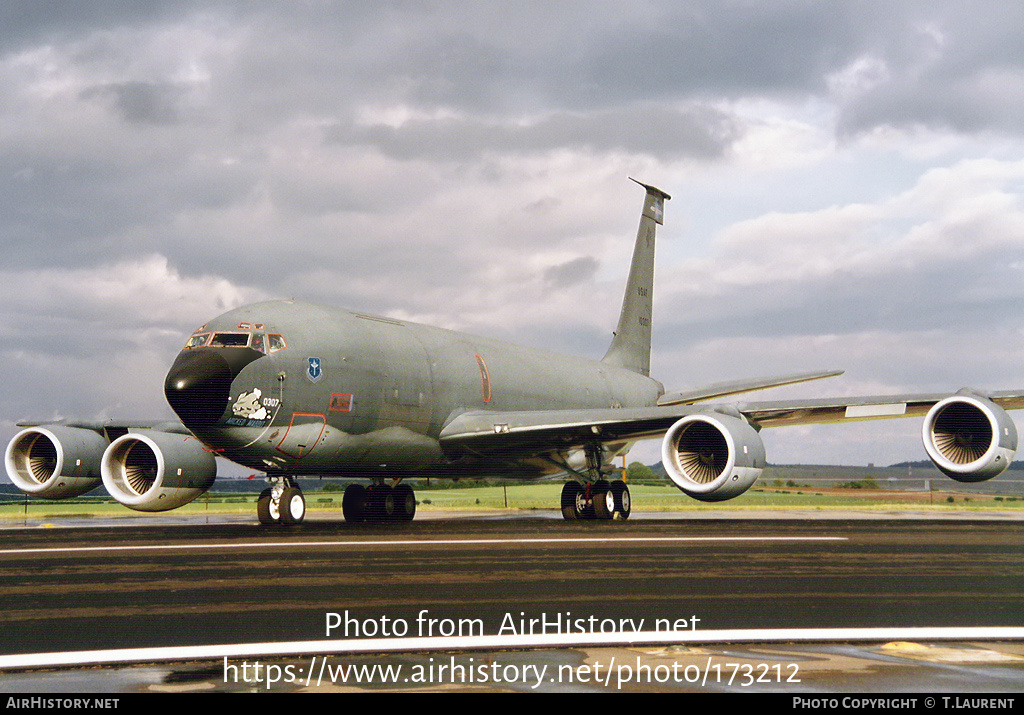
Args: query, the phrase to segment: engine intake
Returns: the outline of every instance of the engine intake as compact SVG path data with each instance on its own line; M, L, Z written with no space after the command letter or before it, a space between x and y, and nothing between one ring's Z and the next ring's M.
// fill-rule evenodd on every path
M756 431L745 420L718 413L688 415L674 424L665 435L662 446L662 460L670 479L686 494L701 501L712 502L734 498L749 489L760 475L766 464L764 445Z
M932 407L926 416L923 426L923 442L929 456L938 469L953 479L962 482L975 482L987 480L999 475L1009 467L1017 448L1017 433L1014 423L1005 410L987 398L961 393L942 400Z
M52 425L29 428L18 433L8 445L5 456L7 474L13 483L24 492L44 499L69 499L90 491L101 484L100 461L108 442L100 433L87 429Z
M103 456L101 468L102 480L109 494L121 504L134 510L152 512L174 509L190 502L210 488L216 478L216 465L214 457L196 439L173 433L144 431L127 434L113 441Z

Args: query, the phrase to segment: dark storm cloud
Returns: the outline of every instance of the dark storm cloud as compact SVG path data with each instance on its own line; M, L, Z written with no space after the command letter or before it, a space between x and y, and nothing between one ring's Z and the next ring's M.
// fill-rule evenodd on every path
M870 131L877 126L907 127L922 126L938 130L951 130L965 135L988 130L1017 135L1024 126L1024 69L1018 66L1010 71L980 68L974 77L961 73L929 72L926 76L900 77L864 93L843 107L837 129L842 137Z
M175 156L141 150L136 157L84 155L73 157L49 157L10 148L0 150L0 208L3 243L12 260L25 269L40 266L68 265L76 267L94 262L97 255L134 255L160 250L177 215L184 211L207 211L225 208L245 199L256 179L246 167L209 166L198 172L187 167L187 154ZM171 245L182 250L194 245L188 235L178 235Z
M607 27L593 40L589 55L580 64L589 85L629 97L673 96L712 93L718 96L736 96L750 92L810 93L822 90L824 73L855 55L859 48L858 29L847 5L834 3L800 2L790 3L702 2L653 5L646 22L634 17L640 28ZM642 36L631 30L642 28Z
M869 87L858 85L836 100L840 133L862 133L879 124L929 123L969 130L1022 127L1019 90L1003 83L1022 67L1022 50L1014 35L1024 10L985 2L971 10L928 3L705 2L622 4L609 13L607 4L297 3L193 2L87 3L5 2L0 19L20 49L49 48L40 59L12 61L7 77L43 85L50 94L67 84L71 96L41 95L34 85L24 96L0 96L8 127L0 154L0 227L10 248L27 264L58 260L80 263L94 247L152 252L173 237L173 260L197 270L194 248L203 247L208 259L226 265L234 241L212 239L194 224L223 211L250 212L259 200L283 226L347 211L379 211L427 194L453 177L438 175L436 167L564 150L673 160L725 158L749 128L728 106L733 99L769 97L827 97L831 77L866 56L885 68ZM389 181L390 202L375 206L377 187L355 178L368 162L357 157L368 146L394 163L376 179ZM296 264L320 249L308 238L297 247ZM378 115L397 106L408 113L398 121L383 121ZM229 261L239 276L252 269L244 257ZM36 114L24 115L25 97L38 104ZM46 238L63 242L60 252L52 251ZM427 169L414 173L400 168L414 163Z
M180 118L178 106L188 91L185 87L178 86L167 82L148 82L135 81L96 86L83 91L80 95L82 99L109 99L126 122L148 124L173 124L178 122Z
M809 92L824 88L823 74L853 58L863 49L862 36L865 28L847 6L821 3L673 2L620 5L608 14L601 3L498 5L436 4L401 14L403 32L395 32L385 22L397 20L394 12L366 19L365 31L382 35L380 44L364 48L370 56L352 57L370 86L402 92L405 99L427 106L446 105L480 113L560 106L576 112L672 98L733 95L751 91Z
M912 272L903 271L885 272L876 275L834 274L820 279L791 282L772 281L768 275L762 283L703 297L677 293L672 302L674 310L661 316L663 347L701 340L709 336L791 336L797 339L826 334L854 334L870 331L887 331L895 334L925 331L941 331L973 340L982 326L995 332L1018 325L1024 293L1018 286L1021 271L1005 264L1005 254L992 254L972 263L945 263ZM985 285L993 286L989 292L978 288ZM970 346L957 345L950 348L959 350ZM1024 258L1024 250L1018 252L1015 258Z
M706 159L720 157L740 134L740 128L730 116L713 108L700 106L679 109L663 106L646 105L587 114L558 113L528 124L474 118L414 119L395 127L380 125L366 127L352 126L338 127L327 132L326 139L333 142L371 144L387 155L403 160L424 158L445 161L464 161L485 152L516 154L545 151L561 147L570 147L598 152L615 151L646 154L668 158L684 157Z
M115 0L74 0L70 2L62 0L5 0L0 6L0 52L15 51L37 43L60 42L83 33L124 25L139 25L177 18L198 8L224 7L233 4L228 2L181 0L137 0L130 2Z
M596 274L600 263L592 257L584 256L566 262L547 269L544 273L544 284L548 290L556 290L586 281L591 281Z
M656 100L783 93L816 94L826 91L826 77L866 54L878 55L889 66L901 95L909 97L915 75L925 80L918 93L934 93L942 76L972 77L985 68L1020 67L1023 58L1017 31L1024 19L1024 9L1012 4L989 2L962 4L855 2L655 2L618 5L612 13L604 3L557 4L293 2L42 2L9 1L0 6L0 22L8 51L46 42L66 41L100 30L178 22L197 15L220 19L225 25L250 33L236 66L222 68L233 81L264 86L249 99L257 105L303 92L309 101L333 104L346 92L356 92L355 98L407 101L429 107L441 105L482 112L561 108L578 112ZM935 50L934 31L944 36L935 61L929 68L921 65Z
M1024 26L1024 7L1018 3L982 2L914 5L908 8L899 32L880 36L865 50L884 64L886 78L854 93L841 105L838 130L842 136L867 131L878 125L902 127L918 125L967 133L990 130L1018 135L1024 123L1024 44L1020 40L1020 28Z

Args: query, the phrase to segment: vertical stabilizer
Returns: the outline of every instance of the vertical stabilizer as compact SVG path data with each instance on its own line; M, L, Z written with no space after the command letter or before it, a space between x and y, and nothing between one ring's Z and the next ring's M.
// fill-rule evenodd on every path
M646 376L650 373L651 334L656 226L663 224L664 201L672 198L661 190L632 179L647 190L619 320L611 345L603 359L606 363L628 369Z

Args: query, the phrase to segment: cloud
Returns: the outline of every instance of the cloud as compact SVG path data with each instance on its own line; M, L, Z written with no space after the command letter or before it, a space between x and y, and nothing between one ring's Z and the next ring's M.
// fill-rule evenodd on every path
M3 360L12 387L0 405L0 425L39 408L97 414L144 408L139 394L162 407L159 383L185 332L238 302L278 296L349 306L599 358L614 327L641 201L630 175L673 193L659 247L655 331L657 376L672 385L815 368L853 358L853 389L1012 381L1021 340L1021 92L1024 56L1017 33L1024 10L1009 1L972 3L650 2L619 5L455 3L257 3L218 1L61 4L12 1L0 11L0 218Z
M227 310L262 297L259 290L234 285L222 278L211 276L193 278L185 277L170 266L167 257L156 255L134 261L130 260L92 268L66 269L60 268L24 271L0 271L0 280L10 291L8 306L13 306L16 311L67 311L67 315L76 320L96 320L112 314L121 315L130 324L141 317L148 322L189 320L188 315L200 316Z
M874 53L857 58L833 78L833 88L843 87L838 129L843 136L867 132L880 125L911 128L918 126L947 129L962 133L989 131L1019 135L1022 116L1022 63L1024 57L1019 44L1013 40L1024 14L1021 8L1011 3L987 2L980 5L917 8L905 19L902 33L874 49Z
M215 276L185 277L171 267L164 256L151 256L138 261L125 261L93 268L65 269L61 268L0 272L7 296L0 310L0 365L9 380L22 380L23 389L9 391L4 401L20 417L30 416L34 411L68 410L81 403L83 394L98 400L83 412L91 416L109 409L104 390L113 390L108 399L118 401L117 394L130 395L133 406L138 395L146 395L155 401L148 408L121 415L121 419L160 412L165 406L158 387L172 357L195 327L225 310L265 297L259 290L237 285ZM78 393L63 407L55 396L67 397L77 389Z
M80 95L83 100L89 100L94 98L109 99L124 119L130 123L157 124L173 124L180 120L179 104L186 90L171 83L156 83L136 81L97 86L84 90Z
M576 258L549 268L544 273L544 281L549 290L557 290L585 281L591 281L596 274L599 265L596 259L586 256Z
M1024 177L1024 162L986 160L970 160L925 173L912 189L872 204L837 205L809 212L768 214L730 225L718 234L712 256L684 261L671 269L666 281L673 287L660 296L658 305L699 305L701 309L671 314L688 327L674 332L692 334L697 324L707 331L808 333L856 331L870 325L913 331L923 328L968 329L978 325L996 326L1016 323L1024 298L1017 266L1024 257L1024 206L1018 189Z
M739 126L726 114L711 107L697 105L681 108L647 105L583 114L564 112L538 118L516 118L512 121L469 117L449 117L410 119L397 126L382 125L337 127L327 133L327 141L369 144L389 156L400 159L430 159L438 161L464 161L484 153L514 154L549 151L558 148L571 148L584 151L641 153L659 157L709 159L722 156L739 136Z

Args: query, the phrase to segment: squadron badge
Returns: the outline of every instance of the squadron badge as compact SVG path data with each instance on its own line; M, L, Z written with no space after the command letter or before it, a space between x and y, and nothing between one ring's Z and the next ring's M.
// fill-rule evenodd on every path
M309 357L308 360L307 377L314 383L318 381L322 376L321 359L318 357Z

